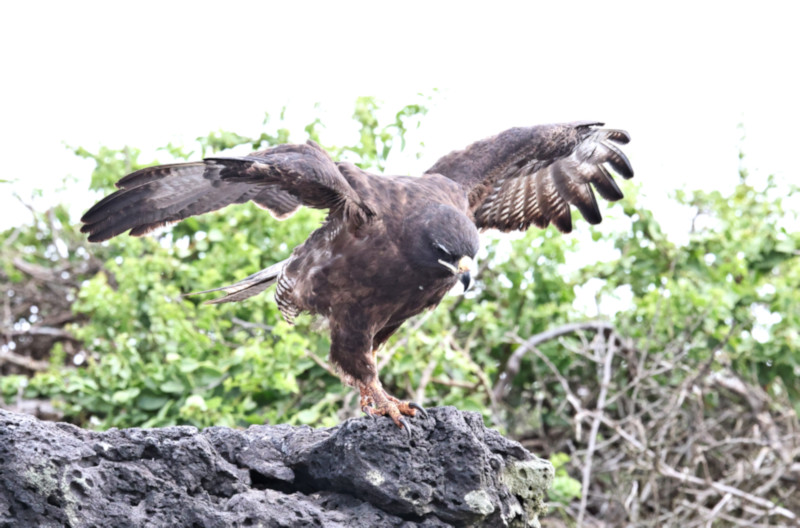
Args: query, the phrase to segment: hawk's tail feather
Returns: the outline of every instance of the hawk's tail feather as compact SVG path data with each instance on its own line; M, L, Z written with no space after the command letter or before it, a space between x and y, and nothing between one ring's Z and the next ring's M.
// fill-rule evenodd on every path
M221 297L205 301L204 304L217 304L238 301L257 295L276 282L283 267L287 264L289 259L287 259L272 265L265 269L255 273L234 284L207 290L184 294L184 296L191 296L219 291L223 291L227 294Z

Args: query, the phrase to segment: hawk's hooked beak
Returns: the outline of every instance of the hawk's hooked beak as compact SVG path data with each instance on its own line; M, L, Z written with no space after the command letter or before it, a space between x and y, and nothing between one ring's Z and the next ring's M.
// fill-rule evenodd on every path
M470 272L474 264L473 259L467 256L463 256L459 261L457 266L440 259L438 262L450 270L455 275L459 275L459 279L464 287L464 291L468 290L472 283Z
M468 291L470 288L473 282L469 271L464 271L460 276L460 281L462 284L464 288L464 292Z
M458 264L457 270L460 275L460 281L464 288L464 292L468 291L472 284L472 280L470 272L473 265L473 259L467 256L463 256L460 260Z

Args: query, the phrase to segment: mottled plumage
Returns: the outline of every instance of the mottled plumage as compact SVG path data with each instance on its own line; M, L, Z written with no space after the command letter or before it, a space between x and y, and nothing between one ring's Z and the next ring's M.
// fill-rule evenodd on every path
M82 217L90 241L102 241L129 230L131 235L140 236L160 226L250 199L280 219L288 218L300 205L329 210L327 219L290 257L233 285L215 289L227 294L210 303L240 301L276 284L276 301L285 319L291 322L300 311L327 317L331 333L330 360L338 367L345 382L360 388L363 410L369 414L388 414L399 425L420 406L392 398L381 389L373 352L409 318L438 304L459 279L468 286L471 260L478 251L478 229L524 230L533 225L544 228L551 222L564 233L572 230L570 205L574 205L592 225L602 219L592 188L610 202L623 197L609 169L628 179L634 174L619 146L630 139L625 131L597 128L601 123L585 122L511 129L444 156L421 177L375 175L343 162L336 163L317 144L282 145L237 158L210 158L203 161L153 167L134 172L116 183L120 190L101 200Z

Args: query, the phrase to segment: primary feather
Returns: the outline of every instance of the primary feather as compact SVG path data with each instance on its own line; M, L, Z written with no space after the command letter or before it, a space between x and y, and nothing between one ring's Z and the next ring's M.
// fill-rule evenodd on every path
M633 171L627 158L616 145L628 143L629 137L625 131L594 128L603 123L583 122L574 124L552 125L511 129L443 157L426 172L443 174L455 180L464 187L470 198L470 209L474 212L476 225L482 229L495 228L502 231L525 230L531 225L543 228L552 223L562 232L570 232L573 227L569 205L574 205L591 224L598 224L602 218L592 186L607 200L614 201L623 197L615 182L609 167L625 179L633 177Z

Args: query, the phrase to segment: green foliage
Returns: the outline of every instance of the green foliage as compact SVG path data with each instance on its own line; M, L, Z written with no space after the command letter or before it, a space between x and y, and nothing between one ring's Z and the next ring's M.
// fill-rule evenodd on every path
M21 393L22 393L28 384L29 378L23 375L11 375L0 377L0 396L6 401L11 401Z
M771 177L761 190L751 185L744 170L733 192L728 195L718 192L677 192L677 201L697 212L686 245L676 245L665 236L653 215L636 203L635 196L625 198L624 211L631 221L631 230L613 235L619 258L583 269L583 278L602 277L606 282L604 291L608 293L619 287L630 287L635 302L617 315L617 323L623 334L636 338L639 345L653 351L668 348L670 343L681 343L680 353L699 363L732 364L736 371L774 390L788 390L795 401L800 400L800 385L795 381L800 373L800 293L796 287L800 278L800 236L797 212L784 207L784 200L798 197L796 188L783 195Z
M114 183L123 175L148 166L138 162L139 150L126 147L120 150L116 150L106 147L101 147L98 153L92 153L81 147L71 148L77 156L94 161L96 165L91 178L90 189L106 191L114 188ZM175 148L170 145L165 149L175 151Z
M377 116L381 104L373 97L359 97L356 102L356 107L352 118L360 124L360 143L353 147L341 147L339 154L350 152L357 155L360 159L356 164L363 168L374 168L381 172L384 170L385 162L395 145L395 141L400 141L401 150L406 148L406 134L408 130L408 123L414 122L418 128L420 119L427 111L426 107L419 104L406 105L396 113L394 122L382 126Z
M570 456L564 453L552 453L549 459L555 470L555 474L552 487L548 492L548 497L551 502L556 502L565 505L569 504L573 500L581 497L581 483L569 475L566 469L567 464L570 462Z

